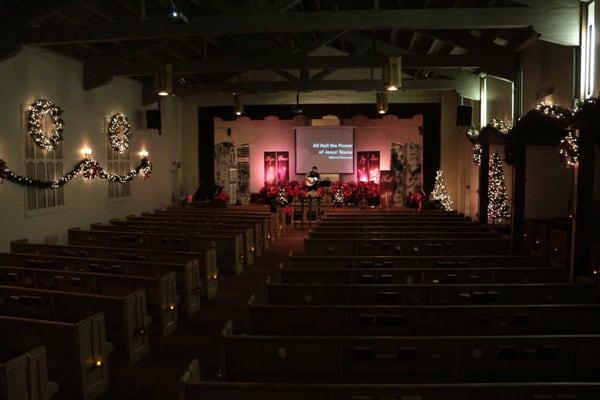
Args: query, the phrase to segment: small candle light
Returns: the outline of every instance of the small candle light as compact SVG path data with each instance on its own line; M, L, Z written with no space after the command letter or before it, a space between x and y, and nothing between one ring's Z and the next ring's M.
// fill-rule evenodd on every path
M142 158L147 158L149 155L148 151L144 150L143 150L138 153L141 159Z
M87 147L83 148L81 150L82 155L86 158L91 158L91 157L93 153L91 148Z

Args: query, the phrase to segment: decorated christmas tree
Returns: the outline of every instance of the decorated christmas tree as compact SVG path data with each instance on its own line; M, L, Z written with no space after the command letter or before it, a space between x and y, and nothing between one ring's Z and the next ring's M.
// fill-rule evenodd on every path
M495 220L510 219L510 208L506 188L505 178L503 170L503 163L497 151L492 154L490 161L489 178L488 201L488 216Z
M445 183L444 175L442 170L438 170L436 174L435 183L434 188L431 194L431 199L439 201L446 211L453 211L453 203L447 191Z

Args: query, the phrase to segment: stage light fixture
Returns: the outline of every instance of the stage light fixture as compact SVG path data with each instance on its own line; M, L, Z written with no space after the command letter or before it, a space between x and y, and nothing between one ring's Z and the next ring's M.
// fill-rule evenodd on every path
M244 111L244 107L242 99L240 92L234 92L233 95L233 109L234 113L237 117L242 115Z
M171 9L169 13L170 17L175 20L178 21L185 23L188 23L188 19L186 15L180 10L174 2L175 1L171 1Z
M295 114L302 114L303 112L303 110L300 104L299 99L299 92L297 92L296 97L296 103L292 108L292 112Z
M381 114L386 114L388 110L388 96L387 92L377 92L376 95L376 108L378 113Z
M173 89L173 69L171 64L167 64L163 69L156 74L155 85L158 96L168 96L172 93Z
M396 91L400 89L401 85L401 57L389 57L383 67L382 73L382 77L384 88L388 91Z

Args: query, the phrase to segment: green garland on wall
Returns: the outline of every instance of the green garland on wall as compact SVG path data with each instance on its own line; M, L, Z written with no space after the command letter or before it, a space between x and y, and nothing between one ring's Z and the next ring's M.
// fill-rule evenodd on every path
M5 161L0 158L0 184L5 180L24 186L33 187L43 189L58 188L65 185L78 175L82 175L86 179L93 179L97 177L110 181L123 184L131 180L140 174L145 178L149 177L152 170L152 164L148 158L144 156L138 166L125 175L118 175L109 173L101 166L99 162L91 158L87 158L80 161L75 165L73 169L58 180L48 181L41 181L17 174L10 170L7 166Z

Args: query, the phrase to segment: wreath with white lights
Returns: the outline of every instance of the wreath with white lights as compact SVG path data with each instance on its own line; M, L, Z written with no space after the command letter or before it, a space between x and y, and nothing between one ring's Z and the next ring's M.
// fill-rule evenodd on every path
M129 146L131 134L132 135L131 126L126 116L122 113L117 113L111 117L108 128L108 133L110 144L112 148L120 153L124 152Z
M38 146L46 150L53 150L63 139L64 121L62 117L62 109L49 100L43 99L39 99L29 106L28 132ZM49 115L53 125L51 132L45 131L43 124L43 119L45 115Z
M559 147L559 153L561 161L565 166L570 167L577 165L578 161L579 154L578 143L578 139L570 130L565 137L561 141Z
M475 144L473 147L473 156L472 154L474 164L476 164L477 166L481 166L482 148L480 144Z

